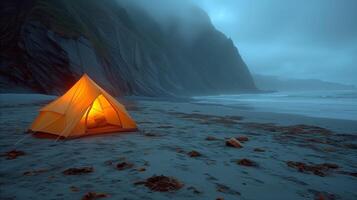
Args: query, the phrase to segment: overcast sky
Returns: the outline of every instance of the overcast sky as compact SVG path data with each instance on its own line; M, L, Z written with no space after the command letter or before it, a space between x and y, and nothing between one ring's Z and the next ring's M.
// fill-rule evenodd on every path
M193 0L209 14L214 25L234 41L247 65L252 73L281 76L293 78L313 78L357 85L357 0Z

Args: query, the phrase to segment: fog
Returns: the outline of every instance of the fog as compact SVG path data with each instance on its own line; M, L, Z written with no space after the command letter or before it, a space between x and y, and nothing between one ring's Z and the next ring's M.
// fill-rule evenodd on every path
M312 1L306 0L299 1L293 0L263 0L259 1L243 0L226 0L222 1L206 0L196 0L195 2L207 12L217 28L233 39L240 52L253 73L281 76L295 78L313 78L357 85L357 11L357 0L316 0Z
M357 22L357 0L316 0L312 1L306 0L299 1L291 0L263 0L259 1L243 0L173 0L169 1L161 0L136 0L131 2L144 8L159 21L164 24L174 15L180 16L184 23L191 23L195 20L186 14L186 9L191 9L192 5L196 5L206 11L215 27L233 40L252 73L279 76L289 78L316 79L357 85ZM186 30L188 35L197 30L192 30L192 25L190 29Z
M190 0L170 0L172 1L164 0L117 0L120 4L128 8L138 8L145 11L148 14L158 23L160 24L160 28L165 31L169 30L174 26L178 26L175 30L185 39L189 41L195 38L202 29L209 24L210 19L207 13L199 6ZM204 17L195 17L191 15L193 13L197 14L200 13ZM193 8L196 12L191 12Z

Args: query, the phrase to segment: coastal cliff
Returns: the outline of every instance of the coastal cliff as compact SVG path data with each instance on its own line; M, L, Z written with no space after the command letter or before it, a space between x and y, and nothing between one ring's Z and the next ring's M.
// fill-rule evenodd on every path
M137 6L118 1L108 0L101 1L89 0L61 0L16 0L16 1L1 1L1 22L0 87L2 92L21 91L21 90L48 94L60 94L68 89L85 72L113 95L135 95L152 96L175 95L191 95L244 92L256 90L252 77L233 42L222 33L215 29L206 13L202 10L192 5L185 10L185 15L193 20L184 21L178 16L171 16L164 25L144 9Z

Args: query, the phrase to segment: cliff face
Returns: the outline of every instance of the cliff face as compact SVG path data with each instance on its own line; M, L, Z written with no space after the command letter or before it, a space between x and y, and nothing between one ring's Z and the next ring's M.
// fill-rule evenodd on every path
M232 41L214 28L206 14L200 9L193 7L187 10L187 15L191 18L190 23L186 23L178 17L172 16L164 26L143 9L112 0L73 0L6 0L1 2L0 68L0 85L1 91L10 91L17 88L44 93L60 93L68 89L82 74L86 73L106 89L116 95L144 95L153 96L175 94L183 95L198 94L229 93L244 91L255 90L255 86L248 70Z

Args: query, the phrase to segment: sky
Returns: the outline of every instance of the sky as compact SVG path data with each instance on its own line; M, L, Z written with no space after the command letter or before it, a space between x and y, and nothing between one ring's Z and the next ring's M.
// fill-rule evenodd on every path
M253 74L271 75L290 78L309 79L315 79L357 85L357 0L191 0L206 11L215 27L233 40L244 60Z

